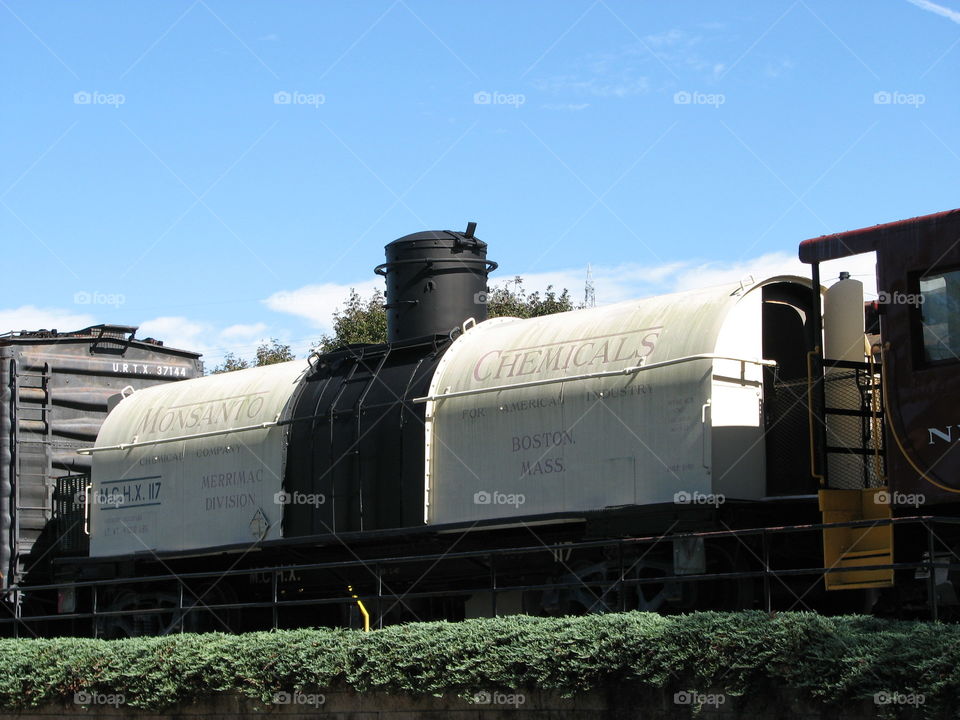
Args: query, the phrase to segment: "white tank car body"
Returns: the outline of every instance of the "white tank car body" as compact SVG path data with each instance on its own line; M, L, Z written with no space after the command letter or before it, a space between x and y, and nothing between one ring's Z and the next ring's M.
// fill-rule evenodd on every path
M493 319L466 331L447 352L434 377L427 406L425 519L435 524L501 517L577 512L629 505L682 502L709 503L727 498L756 499L766 494L762 407L762 284L739 283L531 319Z
M90 516L90 554L94 557L135 553L193 550L280 537L283 506L281 493L288 425L276 424L285 419L308 364L300 360L216 375L140 390L122 400L106 418L93 451L92 482L88 501Z
M726 285L525 320L499 318L471 327L449 347L437 366L426 401L424 523L439 524L664 503L712 504L728 499L755 500L766 494L763 406L763 291L767 283L804 283L800 278L776 278L763 283ZM302 360L144 389L121 401L106 420L95 447L90 498L91 556L98 557L144 552L192 551L280 538L285 498L282 492L292 408L309 366ZM305 440L312 444L330 442L326 433Z

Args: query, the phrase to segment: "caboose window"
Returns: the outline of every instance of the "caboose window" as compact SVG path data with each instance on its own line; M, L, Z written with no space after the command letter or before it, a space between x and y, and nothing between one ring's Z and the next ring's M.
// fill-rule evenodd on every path
M922 324L923 357L926 362L939 362L960 360L960 270L926 275L919 278L920 301L918 305Z

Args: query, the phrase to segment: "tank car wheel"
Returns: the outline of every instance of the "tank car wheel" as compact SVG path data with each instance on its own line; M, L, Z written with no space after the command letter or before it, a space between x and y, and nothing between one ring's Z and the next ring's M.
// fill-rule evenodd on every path
M657 612L675 600L684 593L683 584L666 582L658 583L649 583L645 582L623 587L624 601L623 606L628 610L636 610L644 612ZM673 574L672 563L662 561L642 559L635 565L626 570L624 574L626 580L650 580L662 577L667 577Z
M573 570L557 579L562 583L580 583L544 591L541 596L541 610L550 615L563 615L617 612L622 609L655 612L665 607L680 591L674 583L646 583L619 587L619 568L605 561ZM642 560L624 570L626 580L647 579L671 575L672 570L668 563L651 560Z
M558 583L571 583L567 585L543 591L540 598L540 607L545 614L556 616L611 612L614 608L609 605L606 590L608 586L607 578L609 570L605 563L598 563L576 568L556 579Z
M237 603L238 599L233 587L222 582L203 585L193 590L195 599L185 592L184 603L188 608L182 613L183 632L235 632L239 630L240 610L209 610L207 606ZM178 617L174 617L174 621L167 632L176 632L180 630Z
M123 612L127 614L107 616L97 619L96 636L106 639L120 639L134 637L165 634L169 632L170 617L176 615L177 597L167 593L155 593L141 594L130 591L123 591L106 607L105 612ZM136 612L160 609L164 612Z
M749 578L734 578L730 579L706 580L693 583L686 583L690 588L687 609L739 610L752 608L754 600L759 596L757 592L757 580ZM750 569L745 555L749 555L749 551L741 551L740 547L725 547L718 545L706 548L706 572L720 574L742 572Z
M136 624L132 615L123 615L121 616L108 616L95 619L95 636L104 639L119 639L137 636ZM131 592L123 592L107 607L107 611L119 611L133 609L138 601L138 596Z
M130 591L121 592L105 609L110 612L124 611L130 614L106 616L97 620L96 635L106 639L118 639L143 636L164 635L179 632L231 631L227 613L223 611L212 612L204 609L205 604L223 604L235 601L235 596L229 588L222 590L218 588L200 588L196 591L198 600L195 608L190 605L191 599L188 593L184 593L184 608L178 608L180 601L179 594L167 592L153 592L141 594ZM151 611L137 614L136 610Z
M622 609L646 612L682 611L703 608L731 610L751 607L756 594L753 582L749 579L700 580L696 582L656 581L676 574L671 557L642 557L624 564L624 579L629 582L622 587L619 583L620 566L608 561L575 568L556 580L567 585L545 591L540 595L539 610L547 615L560 615L615 612ZM708 548L707 557L707 573L731 573L744 569L742 556L735 550L716 546Z

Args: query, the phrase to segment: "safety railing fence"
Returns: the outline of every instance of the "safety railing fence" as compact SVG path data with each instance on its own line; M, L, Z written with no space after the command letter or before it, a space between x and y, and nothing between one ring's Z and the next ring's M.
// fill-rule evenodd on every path
M960 571L960 558L953 556L950 543L941 539L937 532L950 527L960 529L960 518L913 516L855 522L793 525L572 542L371 559L362 559L197 572L190 572L11 587L4 592L0 628L12 626L13 636L35 636L32 626L42 623L90 620L90 634L97 637L99 621L109 617L171 615L174 619L166 631L183 632L185 618L190 612L270 609L273 629L280 627L279 618L283 608L311 606L356 606L359 602L372 607L373 627L384 626L384 607L417 599L433 599L488 594L490 616L497 616L498 596L508 592L544 591L591 586L602 587L625 604L625 589L649 585L682 584L753 579L761 582L764 607L771 611L775 580L806 576L815 578L849 569L820 567L776 568L771 565L771 541L777 537L800 533L821 533L826 528L867 527L888 524L898 527L914 526L926 534L926 549L917 560L860 567L856 570L891 569L895 571L914 570L917 578L927 578L927 602L930 619L938 620L937 570ZM703 540L709 542L735 540L744 542L749 538L759 542L755 570L629 577L630 550L681 540ZM600 549L619 559L619 567L614 567L614 578L599 581L575 579L523 584L499 584L498 559L548 553L558 556L585 549ZM405 564L427 563L433 569L447 562L476 560L488 567L484 583L447 590L392 592L384 580ZM318 571L332 571L345 576L351 571L374 577L375 592L346 591L335 597L282 598L279 590L283 576ZM201 594L192 592L189 585L206 580L220 581L241 576L269 578L270 592L267 600L203 603ZM123 610L102 609L97 602L110 588L154 585L162 582L176 585L176 604L166 607L141 607ZM29 593L62 592L74 593L89 592L89 611L23 615L24 599ZM604 610L628 610L602 606Z

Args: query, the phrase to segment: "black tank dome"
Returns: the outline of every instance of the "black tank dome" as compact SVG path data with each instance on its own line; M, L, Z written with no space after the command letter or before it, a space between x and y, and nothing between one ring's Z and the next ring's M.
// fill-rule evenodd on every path
M473 235L477 223L469 223L465 231L424 231L404 236L385 246L386 262L374 270L386 278L387 342L394 342L427 335L446 334L469 318L479 322L487 318L487 274L498 266L486 258L487 244Z

